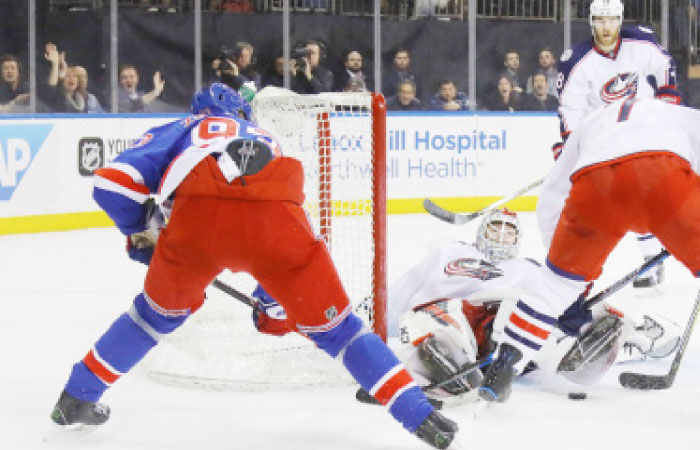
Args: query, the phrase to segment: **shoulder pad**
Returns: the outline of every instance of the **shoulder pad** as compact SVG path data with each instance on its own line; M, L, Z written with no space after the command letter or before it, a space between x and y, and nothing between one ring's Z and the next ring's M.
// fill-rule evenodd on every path
M632 27L623 27L620 32L621 39L627 39L640 40L650 42L656 45L659 45L658 41L652 29L644 26L636 26Z
M558 70L566 75L577 62L583 58L587 53L593 49L593 40L592 38L577 44L563 52L558 63Z

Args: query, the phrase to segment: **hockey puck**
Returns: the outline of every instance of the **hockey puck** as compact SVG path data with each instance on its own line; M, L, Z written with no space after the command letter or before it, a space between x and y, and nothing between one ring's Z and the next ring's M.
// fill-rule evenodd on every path
M587 394L584 392L571 392L568 394L568 398L571 400L584 400L587 398Z

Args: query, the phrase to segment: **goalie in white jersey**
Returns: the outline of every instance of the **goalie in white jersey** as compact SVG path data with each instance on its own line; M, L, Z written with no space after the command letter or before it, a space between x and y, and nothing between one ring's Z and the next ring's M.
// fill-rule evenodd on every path
M560 106L559 111L562 139L563 143L572 131L577 129L585 117L599 107L624 98L658 98L674 104L681 104L681 98L676 79L676 66L672 57L658 43L652 31L644 27L622 27L624 7L620 0L595 0L591 3L589 18L593 38L576 45L563 53L560 59L557 86L559 92ZM655 268L633 282L636 288L654 287L663 281L663 265L659 265ZM661 250L661 245L651 234L637 236L640 249L645 258L649 259ZM562 143L553 147L555 160L562 149Z
M443 386L427 390L427 395L434 400L445 401L453 396L468 393L482 382L482 373L478 369L453 378L477 361L487 361L494 346L492 341L502 334L511 311L515 308L522 285L530 278L537 277L541 266L534 260L517 257L521 239L519 221L516 214L504 209L489 213L482 221L477 233L476 243L450 242L440 246L407 271L390 286L388 304L388 337L398 337L401 343L396 353L419 384L426 386L455 378ZM616 353L624 346L637 356L657 358L669 355L678 343L679 327L657 315L646 315L633 319L605 304L596 309L594 325L588 326L574 347L574 337L564 339L564 333L553 335L549 340L547 349L530 368L539 367L550 373L556 371L572 381L583 384L592 384L602 376L615 359ZM357 396L359 400L371 402L370 397L360 390ZM582 321L573 320L568 330L573 333Z

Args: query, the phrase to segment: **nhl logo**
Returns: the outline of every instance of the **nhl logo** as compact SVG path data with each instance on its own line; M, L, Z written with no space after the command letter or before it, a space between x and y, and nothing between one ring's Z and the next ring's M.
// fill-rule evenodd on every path
M325 316L328 321L332 320L338 315L337 308L336 310L335 306L331 306L331 307L325 310Z
M104 144L101 138L97 137L81 138L78 145L78 168L80 176L92 176L96 170L104 166Z

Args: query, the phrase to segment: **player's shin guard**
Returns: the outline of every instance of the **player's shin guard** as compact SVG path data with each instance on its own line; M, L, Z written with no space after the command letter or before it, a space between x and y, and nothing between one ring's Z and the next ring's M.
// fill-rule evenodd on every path
M369 331L357 317L352 313L337 326L327 332L310 334L309 337L322 349L333 357L341 360L349 372L364 389L369 392L383 405L387 406L391 415L409 431L414 432L424 422L434 409L406 369L379 336Z
M167 311L155 304L146 294L142 293L137 296L130 310L120 316L100 338L81 362L75 364L65 388L66 393L77 399L90 402L96 402L106 390L145 356L149 350L155 346L162 335L169 333L182 324L189 315L189 311Z

